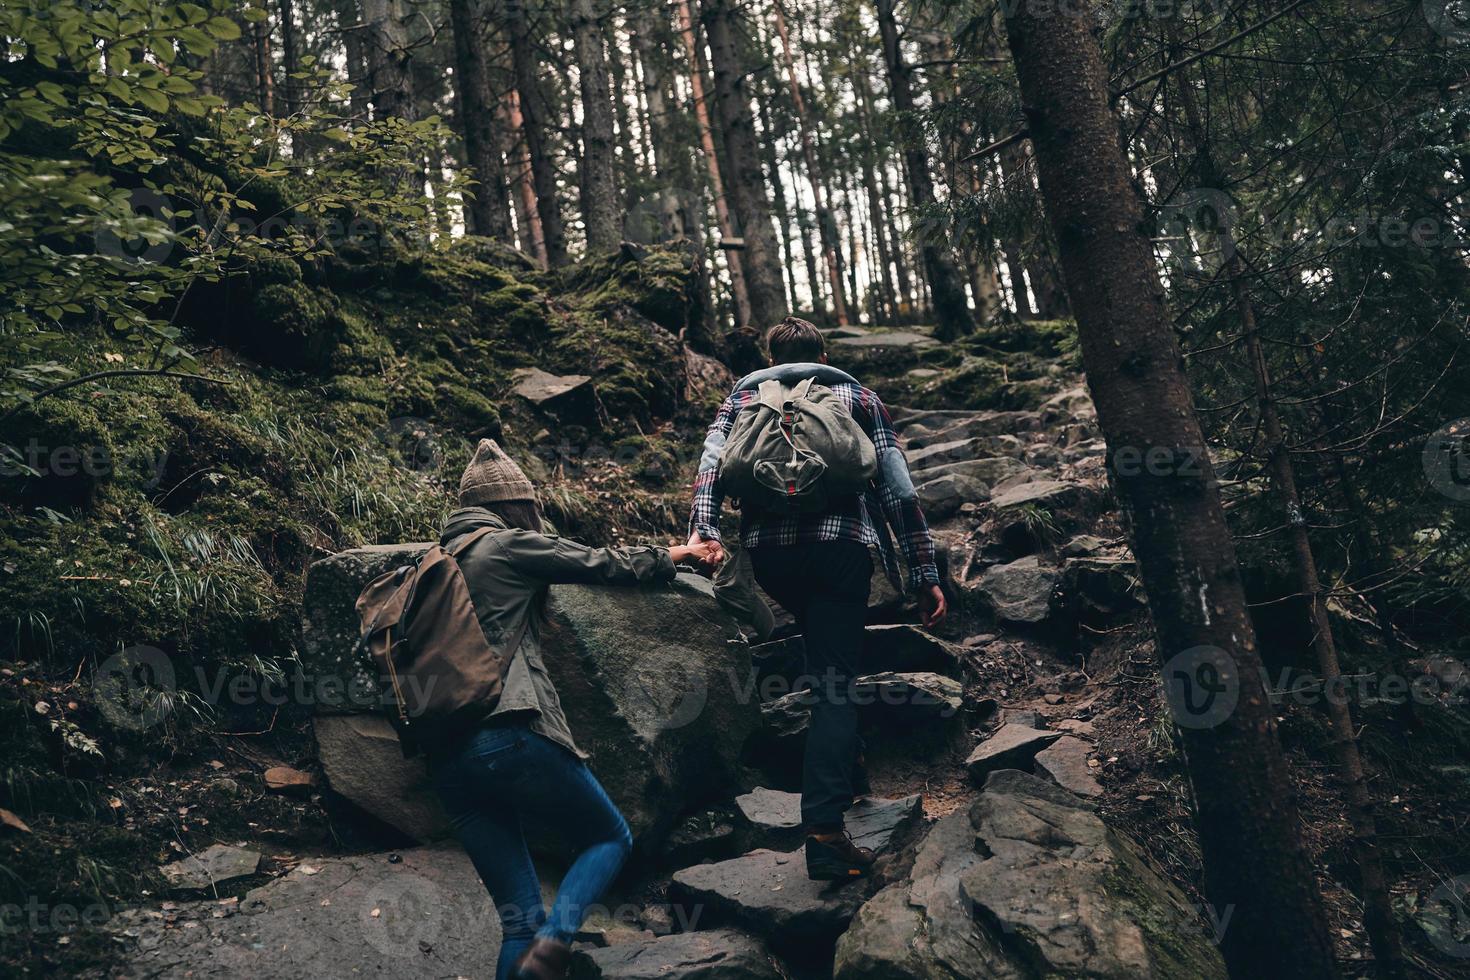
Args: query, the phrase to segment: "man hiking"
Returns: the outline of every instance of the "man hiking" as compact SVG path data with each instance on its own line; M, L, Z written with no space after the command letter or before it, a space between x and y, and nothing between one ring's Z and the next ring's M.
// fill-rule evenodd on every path
M844 829L844 813L853 802L855 769L860 743L852 685L862 644L873 567L868 547L880 546L889 577L899 583L898 564L886 528L896 533L925 625L935 625L946 613L932 540L887 411L879 397L847 374L826 364L824 337L812 323L790 316L767 332L770 367L743 378L721 406L707 435L697 477L690 526L690 546L711 542L717 562L723 558L719 525L724 496L743 491L741 537L758 584L795 618L805 640L806 673L815 684L804 758L802 806L808 876L819 881L867 875L873 863L873 851L856 846Z

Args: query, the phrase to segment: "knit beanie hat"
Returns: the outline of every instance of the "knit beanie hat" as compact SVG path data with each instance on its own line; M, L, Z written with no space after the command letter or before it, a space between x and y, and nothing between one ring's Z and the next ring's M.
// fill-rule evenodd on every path
M537 499L535 487L515 462L492 439L482 439L462 476L459 488L460 506L474 506L507 501L533 501Z

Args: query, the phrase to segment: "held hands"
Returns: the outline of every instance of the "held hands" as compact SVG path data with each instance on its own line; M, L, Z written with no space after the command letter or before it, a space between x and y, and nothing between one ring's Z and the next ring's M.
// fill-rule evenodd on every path
M725 559L725 553L719 541L701 539L697 532L691 536L687 545L670 547L670 557L675 564L693 560L710 567L716 567Z

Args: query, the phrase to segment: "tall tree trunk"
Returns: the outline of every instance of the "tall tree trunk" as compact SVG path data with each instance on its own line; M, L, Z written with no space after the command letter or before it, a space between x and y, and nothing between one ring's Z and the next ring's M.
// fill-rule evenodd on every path
M371 84L371 73L366 60L364 37L365 26L357 0L339 0L337 10L343 45L346 79L353 87L349 97L350 110L354 119L363 120L367 118Z
M513 201L516 209L517 235L520 250L534 257L544 269L549 266L540 216L533 184L531 159L523 138L523 121L519 106L519 96L512 87L505 95L500 106L507 155L512 164Z
M781 1L773 2L774 18L790 92L798 125L800 141L812 193L835 320L840 327L849 323L838 254L836 223L827 203L821 166L792 54L789 32Z
M720 234L723 239L735 239L736 235L719 159L713 137L713 130L705 86L705 70L695 30L691 0L677 0L678 25L689 65L691 93L700 134L700 142L710 182ZM735 250L726 250L725 256L731 279L731 292L736 329L742 329L751 326L752 312L743 257Z
M1066 316L1069 312L1065 296L1052 266L1052 259L1041 236L1031 235L1028 240L1011 242L1008 257L1014 255L1011 261L1012 277L1016 280L1023 267L1035 303L1037 315L1043 319L1055 319ZM997 154L1003 180L1016 187L1011 193L1028 196L1032 191L1027 167L1029 140L1006 146Z
M1272 380L1247 282L1247 269L1230 227L1222 222L1215 232L1225 259L1223 273L1228 279L1255 384L1263 440L1272 483L1286 516L1298 592L1308 599L1313 638L1333 739L1332 748L1347 803L1348 818L1354 833L1365 925L1380 976L1401 976L1404 968L1403 951L1380 851L1373 808L1349 704L1344 695L1334 629L1328 610L1292 458L1272 389ZM1210 147L1204 117L1197 103L1188 71L1182 69L1175 89L1193 140L1202 187L1228 186ZM1182 48L1177 27L1171 23L1167 29L1178 58Z
M603 32L592 0L569 0L568 19L577 61L582 113L582 166L580 175L584 206L583 216L589 255L616 251L621 241L621 212L617 187L615 151L616 142L615 117Z
M767 93L762 93L767 97L757 98L757 104L762 130L765 138L761 141L767 170L771 176L771 186L777 224L777 239L781 250L783 281L788 308L795 309L796 304L793 261L790 240L791 217L784 184L781 175L778 147L778 141L775 137L770 107L772 100Z
M896 216L903 210L902 194L890 183L888 168L880 162L878 169L879 188L884 206L882 212L886 220L892 221L891 249L898 300L898 305L895 310L896 317L900 320L908 313L916 299L910 274L910 262L903 233Z
M753 118L745 87L747 75L740 62L735 39L735 14L729 0L708 0L700 6L709 43L716 112L724 139L725 157L730 169L726 188L734 215L739 224L744 247L742 258L752 321L759 329L773 325L787 315L779 257L765 187L766 180L756 146Z
M695 182L690 168L688 150L677 145L670 131L672 121L668 109L673 82L667 67L665 45L672 40L665 24L662 30L651 3L640 2L634 5L632 25L634 46L642 72L643 99L647 113L648 140L659 182L664 190L658 202L660 221L665 239L685 238L695 242L702 242L701 221L690 200Z
M542 69L532 35L525 5L521 0L512 0L504 6L523 136L528 155L546 262L553 268L565 265L568 259L564 224L562 220L555 162L551 158L547 137L549 113L538 75Z
M1182 367L1181 354L1160 292L1151 244L1108 100L1108 79L1085 3L1062 14L1043 0L1020 0L1006 15L1006 28L1020 86L1023 112L1035 146L1042 198L1061 253L1063 271L1077 318L1084 365L1109 450L1110 474L1129 521L1130 537L1152 613L1158 651L1195 793L1207 897L1217 915L1231 914L1221 947L1232 976L1288 976L1310 980L1338 976L1310 861L1301 843L1298 814L1276 732L1231 536Z
M365 46L370 75L370 96L374 109L374 118L379 120L394 117L409 120L414 119L414 91L411 68L412 52L402 0L361 0L364 17L368 28Z
M272 58L270 36L271 29L268 18L262 18L252 24L254 65L256 96L260 109L267 114L276 115Z
M492 102L486 69L484 27L477 0L449 0L456 69L452 76L460 131L468 164L473 168L477 182L466 202L466 210L475 233L509 245L513 241L509 215L509 201L502 150L503 136L497 131L495 106Z
M875 0L893 106L903 119L904 159L912 207L922 211L936 203L922 132L915 131L913 116L915 106L909 68L903 59L894 12L894 0ZM938 227L918 230L918 242L933 303L937 337L951 339L972 332L974 327L961 277L952 255L946 234Z
M866 64L859 61L857 45L850 36L848 42L849 61L857 67L850 76L858 96L856 103L859 129L863 136L862 145L858 150L863 188L867 198L871 226L879 267L876 279L889 322L897 322L897 289L893 282L892 258L889 247L889 209L883 205L875 172L876 135L873 123L872 95L868 86Z
M301 109L298 97L299 83L293 76L299 72L300 51L295 22L294 0L279 0L278 10L281 29L281 42L284 77L280 88L281 96L281 115L292 116ZM306 149L301 134L293 132L290 138L293 159L304 155Z

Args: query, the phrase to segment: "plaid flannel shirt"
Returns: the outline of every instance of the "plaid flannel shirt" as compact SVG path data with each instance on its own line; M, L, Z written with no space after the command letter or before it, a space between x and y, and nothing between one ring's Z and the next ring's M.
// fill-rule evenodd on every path
M696 482L689 530L707 540L719 540L723 495L716 484L720 456L739 412L758 401L758 382L773 377L789 383L813 376L833 390L874 443L879 465L879 474L868 494L853 494L834 499L826 513L781 515L744 512L739 540L746 548L844 540L880 547L888 575L896 585L902 582L893 548L886 535L880 535L870 511L875 504L896 536L907 566L909 589L940 583L933 542L888 413L879 396L840 371L826 365L789 364L759 372L744 379L724 401L707 433Z

